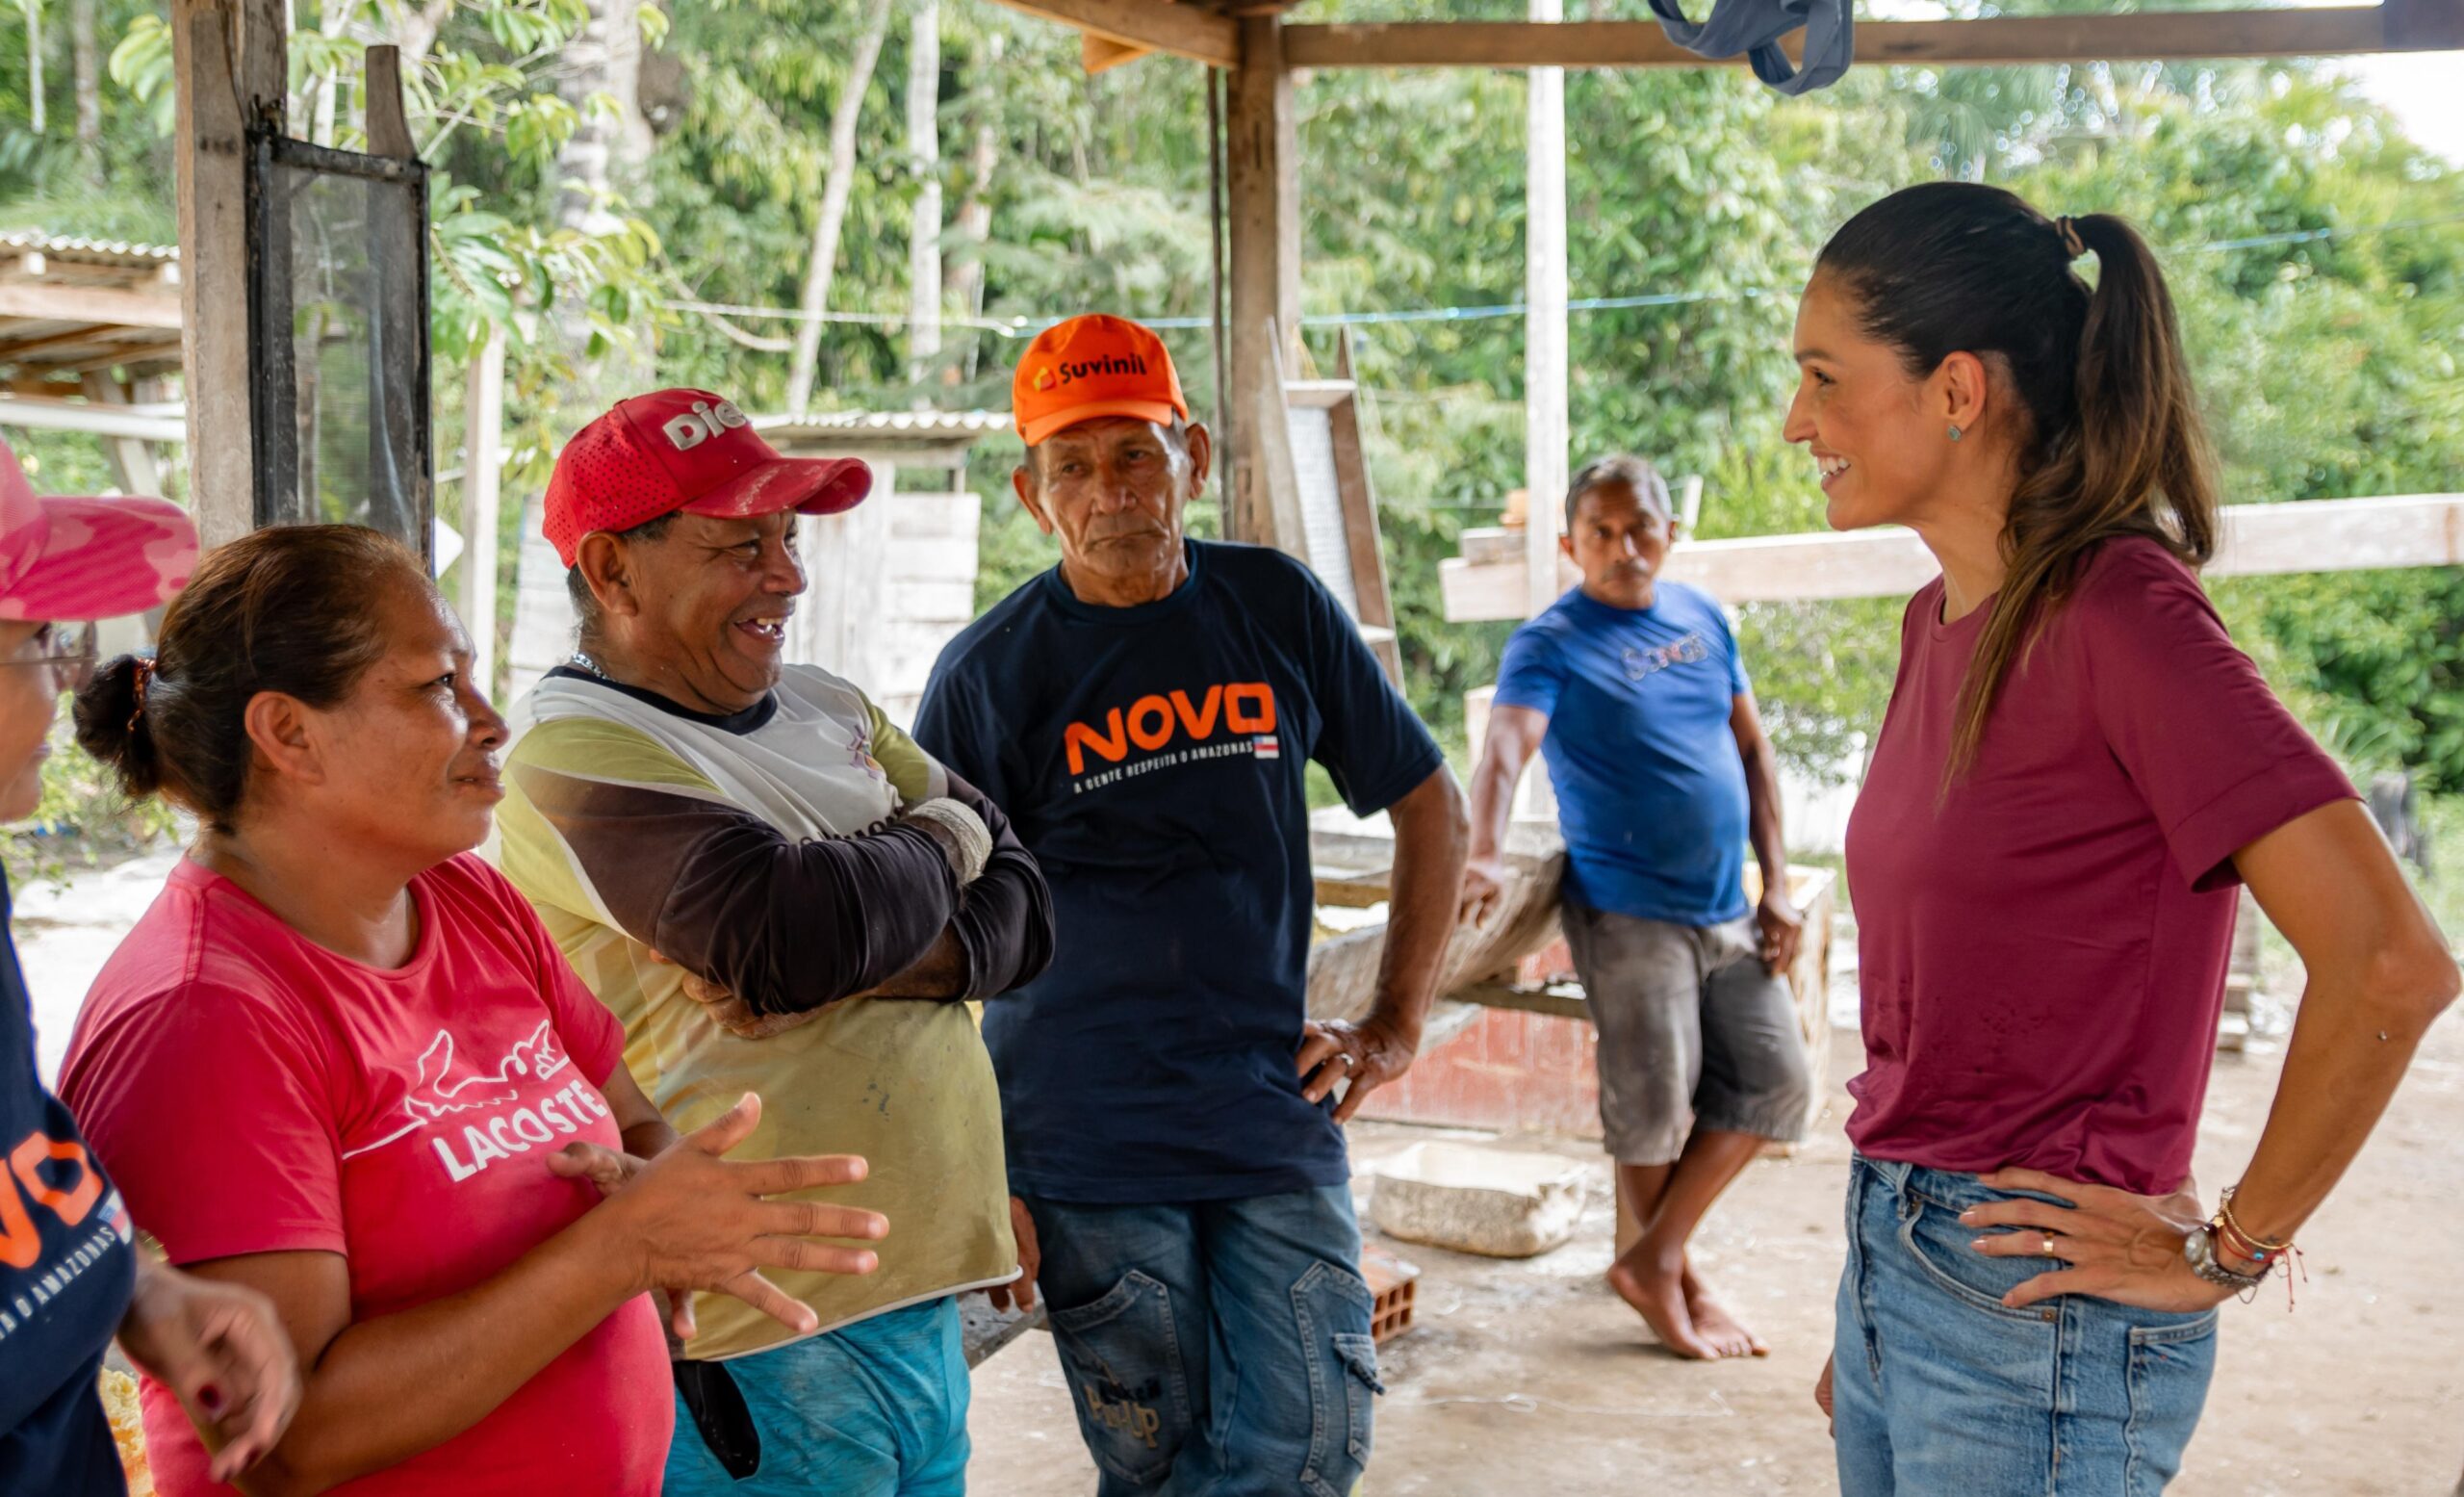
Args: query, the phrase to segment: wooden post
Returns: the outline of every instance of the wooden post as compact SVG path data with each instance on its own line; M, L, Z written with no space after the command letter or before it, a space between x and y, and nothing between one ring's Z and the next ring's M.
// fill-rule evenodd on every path
M1227 113L1226 168L1230 246L1229 312L1231 389L1245 407L1256 392L1271 384L1279 393L1283 368L1296 361L1299 322L1297 157L1290 81L1281 57L1281 20L1272 14L1241 19L1242 65L1231 73ZM1291 544L1272 533L1268 453L1257 422L1235 419L1224 486L1226 531L1234 540Z
M502 324L491 323L485 343L473 353L468 374L463 489L464 552L461 611L473 643L473 672L482 692L494 696L496 689L496 637L502 450L501 432L505 339Z
M919 174L918 194L911 212L910 257L911 286L910 343L911 378L920 382L928 377L941 351L943 280L941 247L943 210L937 121L940 0L915 0L911 13L906 119L910 149ZM930 403L919 397L918 405Z
M1558 597L1557 512L1569 481L1568 342L1564 73L1555 67L1534 67L1527 74L1527 279L1526 358L1527 476L1526 535L1527 584L1526 617L1536 617ZM1562 19L1562 0L1530 0L1531 20L1553 23Z
M191 509L209 547L243 535L256 524L246 259L246 124L252 117L280 123L286 101L287 0L173 0L176 202L182 264L184 389L187 410Z
M163 496L162 477L151 445L140 437L115 436L104 439L105 450L118 485L124 494L156 497ZM125 390L105 371L87 371L81 378L88 400L95 405L123 406L130 403Z

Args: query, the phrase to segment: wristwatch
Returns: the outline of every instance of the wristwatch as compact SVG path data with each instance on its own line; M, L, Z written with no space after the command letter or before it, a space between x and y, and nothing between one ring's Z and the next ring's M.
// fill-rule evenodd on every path
M2210 1224L2201 1224L2188 1233L2183 1250L2184 1258L2196 1276L2204 1281L2230 1289L2239 1294L2252 1293L2266 1282L2266 1271L2254 1275L2241 1273L2225 1266L2217 1256L2215 1227Z

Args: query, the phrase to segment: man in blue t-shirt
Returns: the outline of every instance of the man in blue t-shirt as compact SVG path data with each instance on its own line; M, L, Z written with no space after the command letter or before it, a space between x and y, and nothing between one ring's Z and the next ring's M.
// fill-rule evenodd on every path
M916 720L915 739L1005 809L1049 883L1058 939L1052 968L985 1014L985 1035L1001 1085L1011 1186L1030 1214L1040 1251L1038 1283L1105 1497L1162 1491L1348 1494L1368 1458L1377 1372L1341 1123L1410 1063L1453 919L1466 837L1461 794L1435 743L1392 687L1353 624L1304 566L1272 550L1187 539L1182 520L1209 474L1210 435L1192 424L1165 346L1148 328L1112 317L1080 317L1047 331L1029 348L1014 376L1014 412L1027 451L1013 484L1062 557L953 640L937 665ZM1359 1022L1308 1020L1304 986L1314 905L1303 766L1316 759L1356 813L1390 812L1396 834L1393 910L1373 1007Z
M1610 1283L1673 1352L1698 1358L1766 1354L1766 1348L1706 1291L1686 1258L1686 1244L1711 1204L1767 1142L1797 1139L1809 1114L1811 1082L1788 983L1803 925L1788 897L1777 769L1734 640L1718 603L1700 590L1657 578L1677 529L1664 481L1645 460L1618 455L1589 463L1570 484L1563 546L1584 581L1513 634L1505 651L1473 793L1473 848L1465 875L1465 917L1478 919L1502 890L1502 850L1515 787L1535 749L1546 755L1569 854L1560 915L1599 1033L1597 1059L1604 1136L1642 1235L1607 1271ZM1759 908L1748 910L1742 856L1750 837L1763 877Z

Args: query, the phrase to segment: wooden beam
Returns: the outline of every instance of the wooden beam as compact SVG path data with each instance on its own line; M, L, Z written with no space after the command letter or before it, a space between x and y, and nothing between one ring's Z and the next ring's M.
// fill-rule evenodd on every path
M1536 616L1556 594L1546 586L1559 566L1555 503L1570 481L1569 294L1564 71L1544 65L1527 72L1527 206L1525 242L1527 314L1525 318L1526 551L1527 614ZM1562 0L1529 0L1534 23L1562 24Z
M2226 506L2219 554L2202 574L2209 578L2464 564L2464 495L2426 495ZM1840 533L1812 533L1681 543L1673 548L1667 575L1702 586L1726 603L1907 596L1933 579L1938 568L1912 531L1882 529ZM1526 617L1525 571L1519 559L1475 561L1450 557L1439 565L1445 617L1451 623ZM1569 566L1558 579L1565 587L1579 581Z
M2012 65L2095 61L2183 61L2377 54L2464 47L2464 0L2392 0L2388 5L2283 10L1989 17L1970 20L1861 22L1855 33L1857 65ZM1284 27L1284 57L1291 67L1693 67L1741 65L1745 60L1707 61L1671 42L1654 20L1555 23L1459 21L1295 25ZM1793 34L1782 43L1794 58L1802 34Z
M105 438L104 448L123 495L161 496L164 492L160 468L151 445L140 438L115 436ZM99 373L85 374L81 382L90 403L107 408L124 408L131 403L126 390L117 382ZM179 426L184 436L184 423L170 423Z
M0 396L0 427L77 431L111 438L129 438L141 441L184 442L188 429L179 418L144 415L89 401L71 400L49 396L34 397Z
M104 324L103 333L112 325L178 331L183 324L181 302L176 297L114 288L0 280L0 315L37 321Z
M1240 22L1244 63L1229 74L1225 135L1229 262L1227 321L1229 408L1235 413L1225 464L1224 508L1230 539L1295 546L1264 529L1272 509L1270 433L1247 414L1268 389L1280 400L1286 371L1296 369L1299 289L1298 154L1290 77L1280 59L1280 20L1270 15Z
M246 252L246 122L251 116L281 122L288 0L173 0L176 202L181 254L182 367L186 392L190 507L209 547L236 538L255 525L255 468L249 356Z
M1149 48L1113 40L1092 33L1081 33L1082 63L1085 72L1091 76L1104 72L1115 66L1149 55Z
M1167 0L998 0L1013 9L1070 27L1112 43L1176 55L1219 67L1237 67L1241 62L1240 22L1191 5L1170 3Z
M481 692L496 696L497 628L505 341L503 325L491 323L485 341L471 353L464 412L466 426L462 484L465 541L461 613L473 643L473 671Z

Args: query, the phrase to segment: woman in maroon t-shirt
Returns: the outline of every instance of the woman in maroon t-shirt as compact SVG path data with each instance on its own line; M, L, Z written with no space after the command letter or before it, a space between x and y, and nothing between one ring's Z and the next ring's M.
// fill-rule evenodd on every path
M154 659L116 659L77 695L78 737L137 794L166 793L203 822L186 860L99 976L77 1027L61 1086L132 1206L173 1261L202 1278L244 1285L270 1299L307 1377L295 1419L251 1478L253 1489L518 1497L552 1490L654 1497L663 1469L674 1408L666 1350L647 1290L687 1286L734 1294L808 1334L814 1314L759 1277L762 1266L869 1273L874 1253L808 1239L880 1237L877 1213L767 1197L861 1178L863 1161L845 1156L723 1162L759 1120L754 1098L680 1142L626 1071L620 1026L579 983L524 899L470 851L490 830L505 725L469 680L470 644L414 555L374 531L338 525L265 529L212 552L165 619ZM158 1484L168 1497L220 1491L178 1405L149 1385L144 1412Z
M2428 1024L2458 989L2447 947L2342 774L2278 703L2229 638L2194 576L2218 535L2216 483L2164 278L2140 236L2113 216L2052 219L1998 189L1940 182L1892 194L1854 217L1824 248L1796 321L1800 382L1784 433L1817 459L1833 527L1909 526L1943 569L1909 605L1898 677L1847 838L1859 919L1867 1070L1854 1081L1849 1242L1834 1355L1817 1394L1833 1416L1845 1494L2053 1490L2155 1492L2177 1471L2214 1367L2217 1306L2264 1278L2362 1146ZM2302 958L2310 979L2270 1122L2237 1187L2202 1205L2189 1171L2218 1026L2239 884L2246 881ZM2072 264L2094 255L2093 289Z

